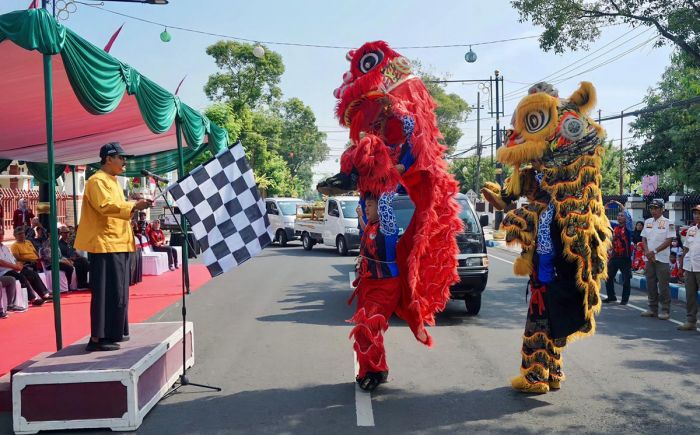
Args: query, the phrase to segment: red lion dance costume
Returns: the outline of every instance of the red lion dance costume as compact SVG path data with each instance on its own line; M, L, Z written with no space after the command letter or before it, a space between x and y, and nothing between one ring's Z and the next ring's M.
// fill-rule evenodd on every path
M388 327L388 320L393 312L406 321L417 339L429 347L433 342L424 325L434 325L436 312L443 310L450 296L450 286L459 280L456 270L458 249L455 237L463 229L458 206L453 197L458 191L458 184L447 171L447 165L443 157L446 147L438 142L441 137L434 112L436 106L422 81L411 74L411 63L382 41L375 41L349 52L350 70L343 75L343 85L333 92L338 100L336 114L342 126L349 127L352 144L341 157L341 173L318 184L320 193L333 194L356 190L367 196L379 199L381 216L392 215L391 200L397 191L406 192L416 206L410 223L396 245L394 260L387 262L399 272L387 279L373 279L362 267L357 282L358 303L355 314L350 321L356 325L351 332L360 367L357 380L362 388L370 391L386 380L388 370L383 343L383 334ZM399 235L391 227L390 218L380 224L387 239Z

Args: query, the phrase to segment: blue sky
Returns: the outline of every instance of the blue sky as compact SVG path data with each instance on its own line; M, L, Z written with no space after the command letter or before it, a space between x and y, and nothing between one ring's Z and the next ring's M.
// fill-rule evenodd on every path
M541 30L527 23L519 23L517 13L506 0L477 1L433 0L429 2L408 0L358 3L304 0L284 1L171 0L168 6L158 6L106 2L104 8L162 23L262 41L276 41L345 46L358 46L369 40L384 39L394 46L464 44L540 34ZM587 50L559 55L542 52L536 39L473 47L478 56L478 61L470 65L464 61L465 48L408 49L400 51L408 58L417 59L434 73L456 79L487 79L497 68L505 77L506 107L506 124L522 92L510 94L528 84L591 55L553 78L572 78L555 84L563 97L569 95L581 80L592 81L598 90L599 105L604 117L641 101L649 87L657 82L669 60L670 48L651 48L651 43L592 71L584 71L609 60L654 36L653 30L641 35L645 28L633 31L623 25L605 28L602 38ZM210 104L202 90L208 76L216 71L216 66L204 50L220 38L169 29L173 40L168 43L160 42L159 35L163 28L116 15L77 3L77 10L64 24L99 46L103 46L115 30L124 22L124 29L110 52L173 92L183 76L188 75L178 95L190 105L202 109ZM337 169L337 159L348 137L333 118L334 99L331 92L340 84L348 65L344 58L346 50L268 45L283 56L286 69L281 85L285 98L298 97L314 109L320 130L327 131L331 155L317 170L329 174ZM475 110L469 120L463 124L464 134L457 150L470 147L476 140ZM476 102L477 86L453 84L447 90L459 94L471 104ZM1 0L0 13L26 8L31 0ZM619 120L603 124L612 138L620 138ZM482 121L482 134L489 135L492 119Z

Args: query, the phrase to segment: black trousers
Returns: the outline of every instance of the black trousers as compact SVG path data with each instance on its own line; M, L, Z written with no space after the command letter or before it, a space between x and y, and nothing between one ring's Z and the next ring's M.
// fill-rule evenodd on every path
M19 272L11 270L4 274L8 276L11 276L20 281L21 286L27 289L28 293L28 297L31 301L39 297L44 297L50 293L39 276L33 269L26 267Z
M631 289L631 258L625 256L621 257L610 257L608 264L608 278L606 282L607 297L611 300L616 300L614 281L615 276L619 270L622 275L623 281L622 302L626 302L629 300Z
M85 257L79 256L72 259L73 265L75 269L76 273L77 285L78 288L89 288L88 278L89 266L89 262Z
M177 251L172 247L168 245L163 245L158 247L154 246L152 247L153 251L158 252L165 252L168 254L168 258L169 266L173 266L178 267L178 260Z
M59 263L59 270L65 272L66 276L69 288L71 286L70 285L74 271L74 267L68 264L64 263ZM46 272L49 273L51 269L49 264L46 268Z
M130 253L126 252L118 253L89 253L90 286L92 294L90 310L91 320L91 336L99 339L120 340L124 335L128 335L128 305L130 269Z

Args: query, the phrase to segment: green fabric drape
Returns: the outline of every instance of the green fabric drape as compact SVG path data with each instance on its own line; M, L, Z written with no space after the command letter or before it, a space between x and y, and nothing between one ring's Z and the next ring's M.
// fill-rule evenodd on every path
M4 172L9 167L12 162L12 160L6 159L0 159L0 172Z
M87 111L96 115L110 113L117 108L126 92L136 98L142 118L151 131L157 135L170 131L176 118L180 120L183 135L187 144L186 157L193 158L204 150L206 142L214 154L228 147L228 135L224 129L212 123L209 119L185 104L180 102L178 98L128 65L120 61L60 24L44 9L31 9L0 15L0 41L7 39L28 50L36 50L44 54L60 54L71 86L78 99ZM132 176L138 176L141 169L148 169L153 172L160 173L175 169L176 154L167 151L132 159L128 164L128 173ZM37 173L33 173L38 180L41 176L37 166Z
M26 162L28 169L29 173L34 176L34 179L38 182L43 183L47 183L50 181L48 176L48 172L49 167L47 163L42 163ZM53 167L55 167L55 172L56 178L60 177L65 172L66 165L57 164Z

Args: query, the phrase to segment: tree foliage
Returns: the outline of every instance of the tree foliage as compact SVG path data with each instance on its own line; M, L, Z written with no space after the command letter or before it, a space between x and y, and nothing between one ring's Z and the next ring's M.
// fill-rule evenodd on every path
M284 70L282 58L278 53L265 49L265 54L262 58L258 58L253 55L254 45L232 41L220 41L207 48L206 52L213 57L218 68L223 71L210 75L204 89L206 95L213 101L223 101L230 105L236 113L244 106L254 109L263 104L271 104L282 96L282 92L278 85Z
M620 182L620 157L623 156L623 192L631 192L630 179L630 174L623 154L619 149L619 143L617 148L611 141L604 144L605 150L602 161L601 173L602 177L601 190L604 195L618 195Z
M279 83L285 67L280 55L266 48L264 58L256 58L253 54L253 45L230 41L220 41L206 49L213 58L221 71L211 75L204 89L207 96L216 102L207 111L210 119L228 130L230 141L241 140L245 147L247 157L261 188L265 188L270 195L301 195L310 189L313 165L325 159L328 153L325 134L318 131L313 111L296 97L283 102ZM192 167L211 157L211 153L205 153L192 163Z
M490 181L495 182L495 166L491 163L490 158L482 158L479 167L479 178L477 183L476 176L477 156L470 156L465 158L454 159L449 166L449 172L454 175L460 186L460 193L466 193L471 189L478 193L481 189L485 181Z
M658 39L656 45L673 44L686 53L696 64L700 65L700 2L695 0L520 0L512 0L512 5L520 13L520 22L529 21L536 25L543 26L545 30L539 39L541 48L546 51L553 50L559 54L566 49L588 49L588 44L596 40L601 35L601 26L617 23L625 23L635 26L653 27L662 37Z
M700 105L696 104L690 106L667 109L640 115L632 125L632 129L636 138L643 140L643 144L632 147L628 153L633 169L633 177L638 180L645 175L660 175L662 185L677 188L684 186L700 191ZM669 102L687 99L700 95L700 69L686 54L678 53L673 56L671 65L667 68L656 89L650 90L645 100L648 107Z

